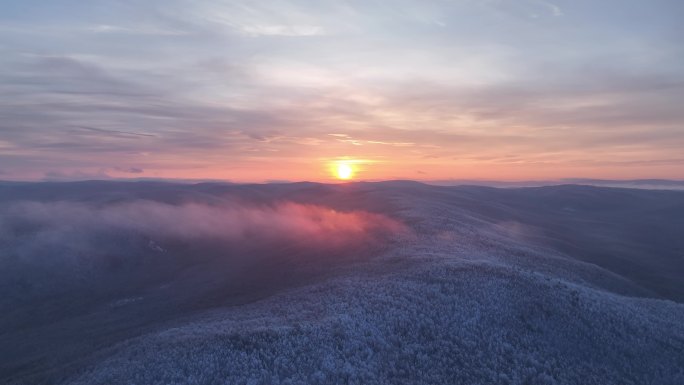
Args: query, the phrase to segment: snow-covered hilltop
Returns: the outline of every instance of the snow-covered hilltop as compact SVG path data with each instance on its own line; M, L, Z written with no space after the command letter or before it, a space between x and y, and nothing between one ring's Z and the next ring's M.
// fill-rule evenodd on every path
M443 187L398 181L380 183L247 185L92 182L0 185L0 287L6 295L0 301L0 382L14 384L570 384L684 384L684 192L601 188L575 185L517 189L498 189L472 186Z

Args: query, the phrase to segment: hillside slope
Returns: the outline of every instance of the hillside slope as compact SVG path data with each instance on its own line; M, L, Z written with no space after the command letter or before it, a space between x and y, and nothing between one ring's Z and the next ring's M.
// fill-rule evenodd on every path
M1 284L5 296L0 302L0 382L12 384L215 384L374 384L578 384L684 384L684 286L678 277L684 276L684 192L601 188L575 185L517 189L499 189L472 186L442 187L396 181L383 183L247 185L92 182L0 185Z

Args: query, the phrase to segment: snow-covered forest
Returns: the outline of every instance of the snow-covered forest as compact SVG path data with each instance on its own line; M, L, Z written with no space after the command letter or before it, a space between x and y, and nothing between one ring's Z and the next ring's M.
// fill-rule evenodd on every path
M308 183L256 185L105 182L0 183L0 383L19 384L684 384L684 192L609 188L576 185L505 189L469 186L442 187L397 181L330 185Z

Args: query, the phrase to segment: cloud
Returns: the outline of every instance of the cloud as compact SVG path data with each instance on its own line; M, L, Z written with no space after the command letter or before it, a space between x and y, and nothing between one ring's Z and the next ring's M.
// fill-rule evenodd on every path
M263 3L237 2L172 1L138 4L113 2L108 20L100 20L92 6L81 7L72 18L56 13L49 23L27 10L7 27L0 54L0 143L2 163L11 163L16 177L40 178L48 170L110 169L104 157L127 158L126 168L144 165L145 170L166 177L194 177L203 168L202 176L260 181L279 178L319 159L344 156L383 159L400 158L435 175L456 169L446 164L442 172L430 168L429 159L504 159L512 153L531 164L552 155L569 163L601 146L606 154L621 152L627 146L638 147L639 156L628 155L628 161L644 160L665 150L664 158L676 157L674 148L684 117L677 103L683 96L684 75L680 69L679 26L670 5L647 6L631 1L610 19L588 5L542 1L429 2L403 1L396 4L288 1ZM287 179L321 179L311 167L300 175L287 175ZM652 20L634 28L631 19L645 13ZM184 31L183 35L144 34L145 27L152 31ZM73 33L101 25L99 33ZM529 13L551 16L529 20ZM264 167L266 161L283 167ZM436 27L436 20L450 20ZM260 172L239 171L262 168ZM330 137L331 132L347 136Z
M109 130L98 128L92 127L78 126L77 129L80 129L92 131L99 133L110 135L119 136L128 136L155 137L155 135L151 134L142 133L116 130Z
M69 172L57 170L47 171L44 175L43 181L62 181L85 180L102 180L111 179L111 176L103 169L93 171L83 171L79 170Z
M141 168L135 167L131 167L127 168L115 168L115 170L126 173L135 174L140 174L144 172L145 171Z
M136 26L132 27L102 24L101 24L90 27L88 27L87 30L95 33L116 34L146 35L167 36L178 36L187 35L188 32L180 30L166 29L150 26Z
M256 37L261 36L287 36L291 37L304 36L319 36L324 34L324 30L321 26L307 25L246 25L239 28L241 32L247 35Z
M538 3L542 4L547 7L550 11L552 15L557 17L559 16L563 16L563 12L561 8L557 5L550 2L544 1L542 0Z

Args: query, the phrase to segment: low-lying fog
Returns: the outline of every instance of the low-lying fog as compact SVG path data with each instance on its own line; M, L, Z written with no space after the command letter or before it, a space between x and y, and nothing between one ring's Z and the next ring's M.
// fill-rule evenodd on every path
M382 215L359 211L339 211L328 207L282 201L267 205L244 205L228 201L212 204L191 202L178 204L163 203L146 200L135 200L128 202L90 204L69 201L13 203L0 208L0 243L4 246L0 268L4 291L10 297L52 296L73 287L88 287L89 296L94 288L105 291L126 291L133 285L160 284L166 279L179 279L169 274L192 265L198 275L204 273L213 276L221 272L228 283L237 280L248 282L253 287L271 287L273 278L322 267L338 265L346 260L359 259L381 244L387 237L402 230L401 223Z

